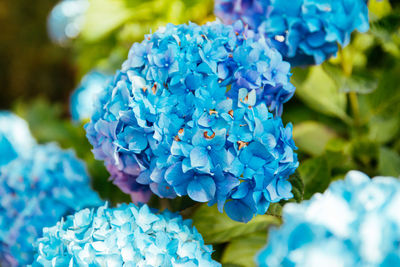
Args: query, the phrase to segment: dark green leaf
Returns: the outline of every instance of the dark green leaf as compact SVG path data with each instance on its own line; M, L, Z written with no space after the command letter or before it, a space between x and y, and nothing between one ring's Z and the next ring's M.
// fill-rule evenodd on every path
M282 215L283 205L284 204L279 202L277 203L271 203L266 214L269 215L271 215L280 218Z
M391 70L383 73L380 79L379 84L377 90L372 93L368 95L368 101L370 105L371 110L373 114L378 115L399 116L400 112L400 105L398 104L400 101L400 64Z
M228 217L225 213L220 213L215 205L211 207L203 205L197 209L192 218L194 225L203 236L206 243L221 243L226 242L238 237L243 236L259 231L265 231L270 225L279 225L281 222L280 218L270 215L259 215L257 216L247 223L242 223L234 221Z
M321 156L320 157L312 158L302 162L298 170L303 181L305 185L304 194L304 199L309 199L314 193L319 192L323 192L327 188L331 181L331 175L329 166L327 161L325 157Z
M261 232L257 232L250 235L232 240L228 245L225 250L222 257L222 262L223 266L231 266L252 267L256 267L255 261L255 257L258 252L266 245L267 235L266 230Z
M378 166L379 174L382 175L387 176L400 177L400 156L396 151L389 149L385 147L381 147L379 151L379 162Z
M329 169L340 173L343 175L352 169L358 168L354 164L351 154L351 143L345 140L340 138L336 138L329 141L326 146L326 150L324 156L328 163Z
M371 175L376 175L376 170L379 152L379 146L375 141L366 138L357 137L352 140L350 151L351 149L351 154L354 161L357 166L357 170L365 172Z
M392 12L387 14L383 17L378 20L373 21L371 24L370 31L379 41L384 50L388 53L398 58L400 55L400 40L399 36L400 26L400 9L398 8Z
M293 199L296 202L300 202L303 200L304 194L304 184L301 178L300 174L296 169L296 171L291 177L290 175L289 182L291 183L292 187L292 192L294 196Z

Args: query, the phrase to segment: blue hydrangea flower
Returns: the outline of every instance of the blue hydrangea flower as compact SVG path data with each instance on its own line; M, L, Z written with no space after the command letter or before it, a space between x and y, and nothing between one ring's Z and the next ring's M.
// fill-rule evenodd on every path
M217 0L215 4L215 13L223 19L226 23L230 23L236 19L240 19L249 25L250 29L254 29L265 35L276 48L281 52L285 59L296 65L319 64L338 52L338 44L345 46L349 43L351 34L356 29L363 33L369 29L368 14L367 4L365 0L295 0L290 1L282 0Z
M160 197L171 198L187 195L192 199L199 202L217 203L221 213L225 205L226 213L235 220L248 221L256 214L264 214L268 208L269 203L292 197L290 183L286 180L298 166L297 155L292 151L296 148L292 139L292 125L284 127L280 118L272 115L268 110L280 113L283 104L293 95L294 87L289 83L290 66L275 49L270 48L263 38L256 38L253 32L246 29L241 22L231 26L215 23L200 26L193 24L175 26L171 24L151 35L147 35L144 41L133 45L128 58L100 98L91 121L86 127L88 139L94 147L93 151L97 159L104 160L115 182L123 191L141 196L136 202L140 202L149 197L149 189Z
M78 87L71 96L70 103L70 108L73 121L83 121L91 118L93 114L94 110L94 104L97 97L102 90L104 90L107 85L107 80L112 78L109 76L97 71L92 71L83 77L82 81Z
M90 182L84 164L70 151L64 151L54 144L36 146L29 157L20 157L14 160L7 165L0 168L0 266L23 266L32 262L34 254L32 244L42 233L42 228L53 225L63 216L88 206L100 205L101 201L98 196L90 187Z
M85 14L89 7L89 0L62 0L53 8L48 17L47 24L48 33L51 40L56 43L62 45L66 44L70 40L76 38L80 33L84 25L85 18Z
M261 25L263 21L265 21L267 13L271 4L269 0L215 0L214 12L223 22L228 24L232 24L238 20L242 21L252 29L257 29L259 25Z
M400 181L392 177L377 177L371 180L367 175L357 171L351 171L344 180L333 182L324 194L315 194L309 201L305 201L300 204L287 204L284 208L283 215L284 223L281 228L270 232L268 244L257 257L258 266L297 266L301 267L332 266L400 266L400 214L399 210L400 204Z
M167 211L160 214L154 213L145 205L139 207L133 204L124 204L116 208L100 207L96 210L85 209L78 212L57 223L58 225L43 229L44 235L36 242L37 252L32 266L67 266L161 266L165 267L180 266L194 267L198 266L211 267L222 266L211 258L212 250L212 245L205 245L202 237L192 225L190 220L183 220L181 216Z
M28 124L22 119L10 112L4 111L0 111L0 166L5 165L19 156L25 155L29 155L36 143L30 132Z

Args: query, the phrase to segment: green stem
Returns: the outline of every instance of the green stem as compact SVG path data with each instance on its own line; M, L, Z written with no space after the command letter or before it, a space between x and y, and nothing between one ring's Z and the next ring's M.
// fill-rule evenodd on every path
M358 97L356 92L349 92L349 98L351 107L354 120L354 125L357 127L361 126L360 125L360 115L359 106Z
M357 93L355 92L349 92L349 99L352 112L354 125L358 131L361 122L360 119L360 111ZM342 69L346 78L350 78L352 74L353 69L353 65L351 64L346 64L346 62L348 63L349 61L345 59L346 55L341 48L339 51L341 58L341 63Z

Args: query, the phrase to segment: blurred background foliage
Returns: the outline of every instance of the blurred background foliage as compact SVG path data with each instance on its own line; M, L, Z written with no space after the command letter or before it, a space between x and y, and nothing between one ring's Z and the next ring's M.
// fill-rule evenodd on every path
M84 74L94 69L113 74L119 67L133 42L141 41L144 35L169 22L176 24L191 21L201 23L214 20L212 0L91 0L80 35L61 46L51 43L46 30L46 19L55 1L39 0L29 5L19 0L2 0L0 4L0 23L2 31L0 38L0 109L11 109L28 121L35 137L41 142L56 141L66 148L74 148L78 156L87 162L89 172L93 178L93 185L103 198L115 203L128 202L129 198L109 182L107 173L102 163L94 160L90 146L85 137L84 123L72 123L69 114L69 96ZM336 57L319 66L294 68L292 80L297 88L295 96L284 108L283 120L294 124L294 137L298 150L300 165L297 173L291 178L296 202L306 199L316 192L323 192L331 181L343 178L346 172L352 169L364 170L369 176L383 175L400 176L400 5L399 1L371 0L369 4L371 30L365 34L354 33L350 45L340 50ZM184 216L191 217L206 241L213 244L216 250L215 257L228 266L252 266L252 258L257 250L266 242L266 228L272 225L280 225L282 203L273 204L266 215L258 216L246 225L232 221L212 207L192 203L186 198L169 201L153 198L151 206L181 211Z

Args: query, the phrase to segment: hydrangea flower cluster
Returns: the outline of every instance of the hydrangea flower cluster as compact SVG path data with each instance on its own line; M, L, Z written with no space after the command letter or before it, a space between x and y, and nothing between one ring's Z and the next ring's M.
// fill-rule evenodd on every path
M180 215L176 215L167 211L161 214L154 213L145 205L138 207L133 204L124 204L116 208L100 207L96 210L85 209L78 212L74 215L68 216L65 221L58 222L56 226L44 229L44 236L37 241L37 254L32 266L133 266L161 266L165 267L174 266L186 266L191 267L200 266L209 267L222 266L211 258L212 246L204 244L203 238L191 224L190 220L183 220Z
M215 6L215 13L222 18L225 22L230 23L236 19L240 19L247 23L251 29L257 30L266 36L288 61L295 65L320 64L331 56L336 54L338 50L338 44L345 46L349 43L351 34L356 29L363 33L369 29L368 14L368 8L365 0L355 0L351 1L345 0L294 0L290 1L282 0L217 0Z
M295 147L292 137L292 125L284 127L280 118L269 112L268 108L276 114L281 112L283 103L290 99L295 89L290 82L290 64L284 61L278 51L268 46L263 37L257 38L253 32L247 29L239 22L232 26L214 22L203 26L192 24L175 26L171 24L151 35L147 35L142 43L135 43L130 50L129 57L101 97L91 121L86 127L88 139L94 147L93 151L97 159L104 160L114 180L125 192L132 193L134 201L145 201L148 196L149 189L160 197L173 198L186 195L199 202L217 203L221 213L224 207L228 215L235 220L248 221L256 214L264 214L268 208L269 203L291 198L291 186L287 179L298 166L297 156L294 152Z
M94 112L94 104L97 97L100 93L108 85L106 80L111 79L111 76L102 73L98 71L92 71L83 77L82 81L78 87L71 96L70 103L70 108L73 121L83 121L91 118Z
M71 39L76 38L80 33L83 27L85 19L85 14L88 9L90 4L88 0L62 0L53 8L48 17L47 26L49 36L53 42L63 45L67 43Z
M258 266L305 266L309 267L318 266L400 266L400 215L399 211L400 203L400 180L390 177L377 177L371 180L367 175L357 171L351 171L344 180L333 182L325 193L314 195L311 200L298 204L287 204L284 208L284 223L280 229L270 232L268 246L257 256Z
M31 135L28 124L22 119L10 112L4 111L0 111L0 166L5 165L19 156L28 155L36 144L36 142Z
M224 23L228 24L232 24L239 20L240 20L254 30L258 28L266 18L267 13L271 4L269 0L215 0L214 12Z
M42 233L42 228L53 225L63 216L72 212L88 206L98 205L102 203L97 194L89 186L90 182L83 163L77 159L72 151L64 151L54 144L36 146L29 157L18 157L7 165L0 168L0 265L4 267L13 266L22 266L32 262L34 254L32 244Z

